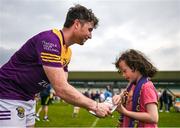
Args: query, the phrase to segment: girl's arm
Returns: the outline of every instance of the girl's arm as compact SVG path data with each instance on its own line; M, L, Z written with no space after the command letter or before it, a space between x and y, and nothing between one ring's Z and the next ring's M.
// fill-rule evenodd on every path
M155 103L150 103L146 105L146 108L147 112L137 112L129 111L121 104L117 107L117 111L124 114L124 115L129 117L131 118L135 118L133 119L138 120L142 122L151 123L158 123L158 117L159 119L158 115L158 111L157 104Z

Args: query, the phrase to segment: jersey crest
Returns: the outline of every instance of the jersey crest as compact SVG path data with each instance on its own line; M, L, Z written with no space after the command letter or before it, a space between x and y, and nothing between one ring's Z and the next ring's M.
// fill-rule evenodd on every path
M25 115L25 109L23 107L19 106L15 109L17 110L17 115L21 118L23 118Z

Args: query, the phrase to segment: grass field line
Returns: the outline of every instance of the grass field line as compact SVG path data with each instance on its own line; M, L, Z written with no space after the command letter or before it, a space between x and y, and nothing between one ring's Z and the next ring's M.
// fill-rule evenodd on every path
M91 128L95 127L96 125L99 120L99 118L95 118L97 119L92 123Z

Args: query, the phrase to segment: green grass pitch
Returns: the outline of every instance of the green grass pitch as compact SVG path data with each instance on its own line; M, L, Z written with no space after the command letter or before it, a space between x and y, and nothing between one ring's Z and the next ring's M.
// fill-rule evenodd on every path
M104 127L115 128L117 125L119 114L116 112L113 113L113 117L102 118L98 118L92 115L87 111L86 110L81 108L79 113L78 117L74 118L72 118L73 106L66 103L60 102L61 103L56 103L49 105L49 122L46 122L42 121L43 114L41 112L41 121L36 121L36 127L72 127L70 128L77 127L86 127L91 128L100 127ZM173 108L170 113L164 113L166 112L159 113L159 120L158 127L180 127L180 120L179 122L180 113L175 112ZM39 108L39 106L36 107Z

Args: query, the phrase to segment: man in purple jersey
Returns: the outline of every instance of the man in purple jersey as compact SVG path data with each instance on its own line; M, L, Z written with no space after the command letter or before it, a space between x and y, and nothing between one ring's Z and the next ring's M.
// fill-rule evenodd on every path
M57 95L63 99L67 102L76 106L79 106L95 112L97 116L102 117L108 116L111 112L110 111L110 107L103 103L98 103L86 97L77 90L71 85L67 82L68 74L68 65L70 61L71 55L71 49L68 47L75 44L83 45L87 39L91 39L92 35L91 33L95 27L96 28L98 24L98 20L92 11L92 10L80 5L76 5L70 8L67 14L63 29L61 30L55 29L42 32L29 39L10 59L9 61L0 68L0 122L1 126L33 127L35 123L35 108L34 95L42 90L47 87L49 83L51 83Z

